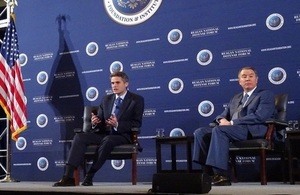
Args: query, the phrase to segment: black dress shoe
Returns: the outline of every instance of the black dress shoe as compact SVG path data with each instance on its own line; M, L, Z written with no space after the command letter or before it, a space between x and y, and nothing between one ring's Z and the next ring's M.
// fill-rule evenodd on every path
M230 186L231 184L231 182L229 178L225 176L220 175L216 175L212 177L212 185L215 186Z
M83 183L80 185L85 186L93 186L93 184L92 177L91 177L87 175L88 176L85 176Z
M58 187L63 186L61 187L68 186L75 186L75 179L73 178L71 178L67 176L63 176L61 180L58 182L53 184L53 187Z

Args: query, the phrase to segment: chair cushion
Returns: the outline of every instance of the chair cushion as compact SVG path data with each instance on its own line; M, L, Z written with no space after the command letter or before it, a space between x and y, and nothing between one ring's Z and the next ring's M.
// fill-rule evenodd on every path
M123 144L125 145L115 146L112 152L111 153L111 154L128 153L136 153L137 151L137 146L136 146L132 144Z
M234 150L251 149L262 149L262 148L266 149L268 146L268 141L265 139L250 139L252 140L247 140L235 142L231 142L230 145L230 150Z
M130 154L140 152L142 152L142 147L139 145L129 144L125 144L123 145L115 146L112 152L111 153L112 155L123 154ZM100 145L90 145L88 146L87 147L87 151L86 149L85 155L94 155L97 150L99 146Z

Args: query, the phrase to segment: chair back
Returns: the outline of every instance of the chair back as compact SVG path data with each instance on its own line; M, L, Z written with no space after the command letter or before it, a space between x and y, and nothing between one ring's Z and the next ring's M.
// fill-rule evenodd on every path
M95 114L97 113L98 107L96 106L86 106L84 107L83 120L83 126L82 131L85 132L89 132L87 131L91 130L91 113L93 112Z
M286 94L279 94L275 96L275 105L276 111L277 111L275 115L275 119L282 121L285 121L286 117L287 104L288 100L288 95Z

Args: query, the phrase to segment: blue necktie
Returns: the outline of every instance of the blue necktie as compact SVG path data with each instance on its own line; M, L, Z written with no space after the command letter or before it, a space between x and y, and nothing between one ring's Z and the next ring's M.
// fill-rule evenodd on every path
M242 107L243 107L249 96L247 93L243 96L243 98L241 102Z
M119 97L115 100L115 109L114 114L117 115L120 109L121 103L122 103L122 99L123 98Z

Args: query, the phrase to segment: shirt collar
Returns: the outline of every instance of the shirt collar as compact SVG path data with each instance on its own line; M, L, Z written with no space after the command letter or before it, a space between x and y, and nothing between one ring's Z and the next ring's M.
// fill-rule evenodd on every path
M123 101L127 93L127 91L122 95L120 96L116 95L116 100L119 96Z
M257 87L255 87L255 88L248 92L244 92L243 95L248 94L249 98L251 96L254 91Z

